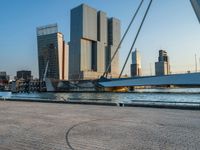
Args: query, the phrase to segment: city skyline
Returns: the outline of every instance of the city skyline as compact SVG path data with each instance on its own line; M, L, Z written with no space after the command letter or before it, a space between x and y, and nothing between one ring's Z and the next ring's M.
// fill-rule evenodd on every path
M66 43L71 39L69 38L70 32L70 10L82 3L85 3L99 10L106 12L108 16L112 16L120 19L122 26L121 30L123 34L134 12L140 1L139 0L135 1L127 0L126 3L120 0L117 4L114 0L109 1L105 4L100 1L90 1L92 0L82 1L78 0L72 1L59 0L59 2L54 0L42 1L44 2L37 1L27 2L24 0L19 4L10 0L3 0L0 11L2 22L0 29L1 36L0 37L1 53L0 66L0 71L5 71L13 78L17 70L31 70L34 77L38 77L37 48L37 41L35 37L35 28L45 24L58 23L59 27L64 35ZM136 44L136 46L141 52L143 70L144 74L150 74L150 69L149 64L153 65L157 58L157 53L159 49L167 49L170 60L172 73L186 70L195 71L195 54L200 58L200 47L199 43L200 39L200 33L199 24L191 5L189 1L176 0L176 2L172 1L154 1L146 21ZM135 30L132 28L132 34L128 36L126 41L123 44L120 51L120 69L123 64L125 58L127 54L134 36ZM131 62L130 60L126 67L125 73L129 74L129 67ZM42 10L45 8L49 8L45 12ZM53 8L57 10L52 12ZM9 57L12 61L8 61Z

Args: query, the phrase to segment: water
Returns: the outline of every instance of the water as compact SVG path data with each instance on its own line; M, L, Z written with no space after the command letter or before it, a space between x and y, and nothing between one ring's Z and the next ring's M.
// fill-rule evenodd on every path
M29 93L31 94L24 93L14 94L10 92L0 92L0 98L21 99L41 100L60 101L66 100L69 101L85 101L106 102L111 103L109 102L120 103L164 103L187 104L192 104L192 105L196 104L200 105L200 88L181 88L179 89L144 89L136 90L135 92L123 93Z

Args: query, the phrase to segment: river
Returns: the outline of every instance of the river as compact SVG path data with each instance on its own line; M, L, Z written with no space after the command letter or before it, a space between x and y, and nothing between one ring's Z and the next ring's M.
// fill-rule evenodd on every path
M81 92L63 93L28 93L20 93L14 94L10 92L0 92L0 98L2 99L6 98L13 99L21 99L40 100L61 101L65 100L70 101L83 101L102 102L131 103L139 102L140 103L150 103L148 102L155 103L173 103L178 104L176 103L185 104L192 104L192 105L196 104L200 105L200 88L181 88L173 89L167 88L165 89L140 89L133 91L135 92L121 93L94 93L96 92L91 93L85 92L86 93Z

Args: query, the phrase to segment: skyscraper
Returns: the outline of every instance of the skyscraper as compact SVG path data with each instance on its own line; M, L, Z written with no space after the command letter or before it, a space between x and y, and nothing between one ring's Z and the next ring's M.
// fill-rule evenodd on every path
M141 66L141 57L139 52L137 49L133 52L132 53L132 58L131 71L131 75L132 77L137 76L141 76L142 75Z
M99 11L84 4L83 4L71 10L71 19L69 53L69 78L77 80L78 79L95 79L101 76L106 69L107 66L110 61L111 57L116 49L119 43L120 37L120 21L114 18L108 19L105 12ZM118 75L119 62L118 53L111 66L110 72L113 77Z
M159 53L158 62L155 63L155 70L156 76L165 75L171 74L170 73L170 68L169 59L166 51L164 50L159 50Z
M5 73L7 72L0 72L0 90L4 90L6 86L7 85L8 85L10 77Z
M51 24L53 25L49 25L40 27L37 28L37 33L38 53L39 73L39 78L42 79L43 79L45 75L45 70L46 72L46 77L49 78L57 79L62 80L67 80L68 78L68 45L65 43L63 34L59 32L58 33L58 29L57 24Z

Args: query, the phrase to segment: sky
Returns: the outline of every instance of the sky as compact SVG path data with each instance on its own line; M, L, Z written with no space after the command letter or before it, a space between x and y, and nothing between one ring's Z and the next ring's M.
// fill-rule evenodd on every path
M16 70L31 70L34 76L34 77L38 77L37 43L36 31L36 27L54 23L58 23L59 31L63 33L65 37L65 41L70 41L70 10L75 7L83 3L87 4L95 9L105 11L108 17L115 17L121 20L121 34L124 33L136 9L140 2L140 0L1 0L0 9L0 71L6 71L13 78L16 74ZM195 53L198 61L198 68L200 71L200 25L196 17L189 0L153 0L152 6L136 43L134 48L138 48L142 58L142 70L144 75L154 74L154 64L157 60L159 49L167 50L170 59L171 71L173 73L178 73L195 70ZM122 45L120 51L120 69L123 64L133 41L140 22L149 1L150 0L146 0L130 31ZM130 58L123 74L129 74L131 60Z

